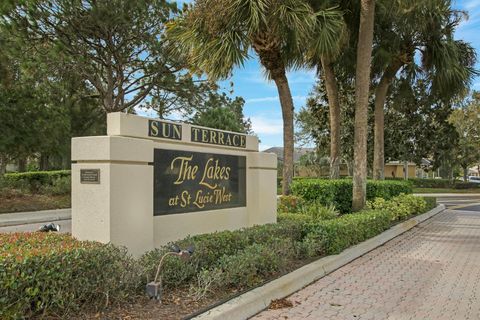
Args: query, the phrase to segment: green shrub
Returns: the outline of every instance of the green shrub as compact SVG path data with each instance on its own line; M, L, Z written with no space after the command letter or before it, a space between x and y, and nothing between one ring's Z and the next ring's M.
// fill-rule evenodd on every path
M210 269L218 265L219 261L226 256L233 256L250 246L254 244L271 245L281 239L286 239L290 247L296 242L301 241L304 235L301 223L290 222L262 225L235 231L225 231L199 235L188 237L176 243L183 249L191 245L195 246L195 252L191 259L187 262L181 261L176 257L167 257L162 268L162 277L165 287L174 287L191 281L201 270ZM163 254L170 250L169 245L165 247L148 252L141 259L141 264L148 279L153 279L157 266Z
M424 197L424 199L426 203L426 211L427 211L431 210L437 206L437 198L435 197Z
M219 262L219 268L224 272L221 281L222 286L233 286L239 288L251 287L263 281L268 276L280 270L284 265L286 261L286 257L282 257L275 249L269 246L257 244L253 244L237 254L230 256L224 256Z
M47 184L43 185L39 188L39 192L43 194L55 195L59 195L68 194L71 192L71 177L69 176L63 176L65 177L60 177L52 179L51 184Z
M279 213L278 216L278 222L284 224L282 223L291 222L296 224L300 224L310 222L313 220L313 217L304 214L292 213Z
M307 201L311 201L315 200L324 205L333 205L342 213L346 213L351 212L352 192L353 184L352 180L346 179L333 180L313 179L307 180L299 180L292 183L292 190L295 195L300 196ZM401 181L388 180L390 181L367 181L367 200L371 200L377 197L381 197L385 199L389 199L402 193L412 193L412 188L410 183Z
M407 181L411 183L413 187L418 188L446 188L465 189L476 188L480 186L476 183L460 181L456 180L452 181L448 179L434 179L414 178L410 178L402 181ZM386 178L389 180L401 180L401 178L396 178L394 179L390 178Z
M305 201L300 197L292 195L286 196L283 195L278 198L277 212L281 213L282 212L297 212L299 208L299 207L303 205Z
M322 204L317 199L313 201L308 203L303 204L299 209L299 213L311 217L315 220L326 220L335 218L340 214L333 205L326 206Z
M470 189L479 188L479 184L477 183L472 182L456 181L453 186L453 188L458 189Z
M4 181L5 185L11 188L21 189L27 192L31 192L35 193L41 191L44 187L52 186L56 183L60 183L56 180L63 178L70 177L70 170L59 170L57 171L37 171L17 173L8 173L4 175ZM63 189L68 193L69 187L68 190ZM66 184L63 182L59 182L61 183Z
M395 197L388 201L387 201L382 198L377 198L367 203L368 208L375 210L383 210L388 212L392 215L392 220L399 221L403 220L414 214L422 213L426 211L427 207L427 203L424 198L411 195L403 195Z
M109 303L124 302L138 293L140 283L138 264L127 254L126 250L115 247L94 242L80 242L67 235L47 233L13 233L9 234L0 234L0 286L1 290L0 301L0 319L16 319L27 318L41 314L51 314L66 316L86 305L90 307L103 307Z
M177 242L181 248L185 248L191 245L195 246L195 253L189 261L185 262L173 256L166 258L164 266L162 268L162 279L165 287L174 287L189 281L202 269L210 268L218 263L219 259L225 255L234 255L249 245L249 239L243 235L240 231L223 231L208 234L204 234L186 238ZM144 255L141 259L141 264L144 268L144 272L151 280L154 277L158 263L163 255L170 250L170 245L165 247L151 251Z
M353 245L370 238L382 232L390 227L391 223L391 215L385 211L364 211L354 214L348 214L332 220L321 221L313 223L308 226L309 233L306 238L312 243L316 244L316 253L336 254Z

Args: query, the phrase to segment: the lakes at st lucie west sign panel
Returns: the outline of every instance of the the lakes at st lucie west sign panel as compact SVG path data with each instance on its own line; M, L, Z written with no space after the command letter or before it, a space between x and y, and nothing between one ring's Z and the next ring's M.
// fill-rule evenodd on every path
M233 155L159 149L154 149L154 215L162 215L229 208L246 206L246 157ZM199 143L240 148L246 148L246 135L206 128L192 126L190 132L190 141ZM182 125L156 120L149 120L148 136L176 140L182 140Z
M162 215L229 208L246 206L246 157L242 156L160 149L154 149L154 215Z

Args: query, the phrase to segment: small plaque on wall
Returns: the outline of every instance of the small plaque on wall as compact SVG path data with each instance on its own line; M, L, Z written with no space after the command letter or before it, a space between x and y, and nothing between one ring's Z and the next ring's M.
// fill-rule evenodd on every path
M81 169L80 172L80 183L83 184L100 184L100 169Z

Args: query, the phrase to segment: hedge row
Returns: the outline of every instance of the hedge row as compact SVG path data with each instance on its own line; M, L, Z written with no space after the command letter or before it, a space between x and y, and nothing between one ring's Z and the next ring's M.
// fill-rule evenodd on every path
M306 180L298 180L293 182L291 186L293 194L299 196L308 201L318 201L324 205L332 204L342 213L346 213L351 212L352 194L353 184L352 180L346 179L332 180L312 179ZM403 181L367 181L367 200L372 200L378 197L383 198L387 200L402 193L412 193L412 187L410 183Z
M279 215L279 223L259 226L233 231L226 231L188 237L176 243L181 247L195 245L195 252L190 260L185 262L175 257L168 257L162 272L163 285L167 288L190 287L190 294L200 299L209 294L212 290L235 291L246 289L259 284L278 272L287 271L300 261L329 254L337 253L350 246L379 234L397 221L428 210L428 205L424 199L410 195L403 195L384 202L376 198L370 204L370 209L357 213L326 220L317 215L309 213L287 213ZM152 280L161 256L171 249L167 246L147 253L138 260L134 260L123 250L110 245L77 241L66 235L36 233L24 234L0 234L0 287L3 291L0 297L0 319L28 318L32 316L53 314L68 318L75 312L85 306L103 308L107 303L124 302L142 293L145 283ZM410 208L407 215L404 210L406 206Z
M480 185L475 183L455 180L453 182L448 179L435 179L413 178L409 178L408 180L404 180L401 178L387 178L387 180L400 181L400 180L407 181L411 183L413 187L418 188L444 188L465 189L476 188Z
M1 182L3 186L9 188L20 189L26 192L39 193L46 193L61 194L70 192L70 180L71 174L70 170L58 170L56 171L36 171L17 173L8 173L4 175Z

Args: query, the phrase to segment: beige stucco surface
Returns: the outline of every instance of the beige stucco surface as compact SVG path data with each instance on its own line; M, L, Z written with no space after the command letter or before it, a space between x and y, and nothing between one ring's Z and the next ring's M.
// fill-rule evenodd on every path
M116 113L108 115L108 136L85 137L72 139L72 227L72 235L82 240L92 240L126 246L133 254L138 255L155 247L192 235L224 230L232 230L259 224L276 222L276 176L277 162L276 155L258 152L258 139L253 136L246 136L246 148L237 148L189 142L190 125L182 124L182 141L148 137L148 118ZM156 148L163 149L246 156L246 206L226 209L170 214L158 216L153 216L153 155ZM100 169L101 175L100 184L80 184L80 169Z

